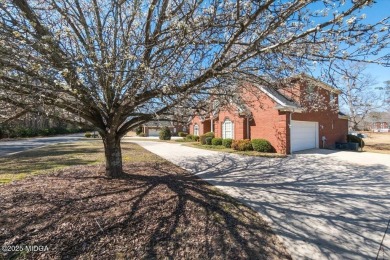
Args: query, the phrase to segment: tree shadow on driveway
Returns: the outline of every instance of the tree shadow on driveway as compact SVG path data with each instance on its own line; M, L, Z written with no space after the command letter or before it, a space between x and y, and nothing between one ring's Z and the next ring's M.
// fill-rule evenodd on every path
M376 257L390 214L390 175L389 168L382 165L363 166L350 164L325 157L319 157L303 155L280 159L274 159L254 157L247 157L225 154L220 154L216 156L207 156L178 162L179 165L214 185L258 211L270 221L278 234L282 237L293 258L322 259L371 259ZM390 235L388 233L378 259L390 259Z

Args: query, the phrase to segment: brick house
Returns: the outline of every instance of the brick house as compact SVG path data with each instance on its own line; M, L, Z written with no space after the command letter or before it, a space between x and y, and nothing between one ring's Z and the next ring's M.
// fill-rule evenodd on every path
M365 118L358 118L359 123L357 125L357 130L360 131L384 132L390 132L390 112L378 111L372 111L365 116ZM352 124L350 121L349 131L352 132L350 133L355 132L352 128Z
M220 106L215 99L210 106L210 113L194 115L189 125L189 133L196 135L201 135L207 132L214 132L216 137L239 139L248 139L263 138L268 140L278 153L289 154L296 151L314 148L333 148L336 142L346 142L346 136L348 132L348 117L338 111L338 96L341 92L326 84L306 75L301 75L291 79L285 86L277 89L253 84L241 84L237 91L240 101L232 100Z
M376 132L390 132L390 112L372 112L369 116L367 120L368 127L371 131Z

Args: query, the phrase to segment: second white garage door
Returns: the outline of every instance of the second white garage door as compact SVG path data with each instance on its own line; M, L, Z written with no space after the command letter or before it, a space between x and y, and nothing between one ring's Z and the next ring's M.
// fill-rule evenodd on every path
M292 120L291 123L291 146L292 152L309 149L316 148L318 147L318 123L316 122L304 121L298 121Z
M149 129L149 133L148 136L159 136L159 131L161 130L155 129Z

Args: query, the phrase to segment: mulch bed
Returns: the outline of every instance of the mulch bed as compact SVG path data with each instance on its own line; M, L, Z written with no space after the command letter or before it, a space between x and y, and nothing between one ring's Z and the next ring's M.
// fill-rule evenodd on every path
M40 175L0 186L0 246L47 246L48 251L3 252L3 258L50 259L275 259L289 259L290 257L281 243L268 226L255 212L239 203L198 178L169 163L137 163L129 164L124 167L125 177L118 179L105 178L102 166L87 166L73 167L46 175Z

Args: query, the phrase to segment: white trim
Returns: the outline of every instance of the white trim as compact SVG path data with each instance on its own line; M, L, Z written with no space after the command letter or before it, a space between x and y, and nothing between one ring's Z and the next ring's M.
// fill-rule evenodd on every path
M268 91L263 88L265 87L260 86L261 91L262 91L266 94L272 99L279 104L283 106L287 106L288 105L282 102Z
M193 127L193 135L199 136L199 126L196 122ZM196 133L195 130L195 126L196 128Z
M348 116L338 115L339 120L340 119L344 119L347 120L350 118Z

